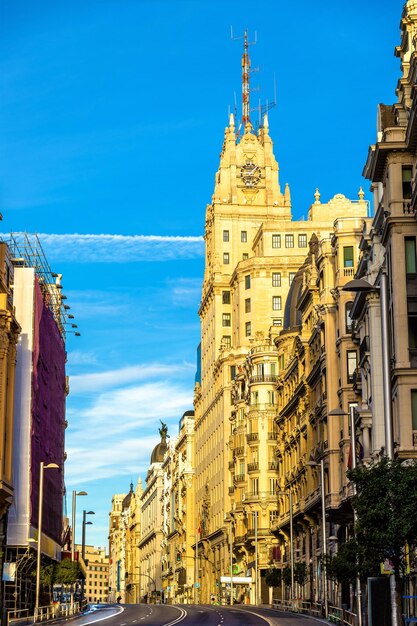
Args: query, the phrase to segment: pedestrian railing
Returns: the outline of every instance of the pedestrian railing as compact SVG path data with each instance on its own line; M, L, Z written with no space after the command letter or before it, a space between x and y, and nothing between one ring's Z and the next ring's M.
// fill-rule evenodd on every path
M317 617L324 616L324 605L321 603L313 603L308 601L298 600L291 601L289 600L283 601L274 599L272 605L275 608L284 611L301 613ZM328 621L339 626L356 626L357 622L357 614L346 609L338 607L329 604L328 611Z
M32 622L31 616L29 616L29 609L20 609L8 611L7 616L7 626L23 626Z

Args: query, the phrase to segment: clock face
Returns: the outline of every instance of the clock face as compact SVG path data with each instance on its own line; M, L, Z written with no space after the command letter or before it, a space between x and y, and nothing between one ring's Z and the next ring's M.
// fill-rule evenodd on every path
M257 185L261 177L261 170L257 165L250 161L248 161L241 167L240 176L246 187L253 187Z

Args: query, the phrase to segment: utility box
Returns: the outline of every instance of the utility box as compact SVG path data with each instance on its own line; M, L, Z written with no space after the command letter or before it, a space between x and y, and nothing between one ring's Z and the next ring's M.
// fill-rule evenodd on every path
M392 626L391 600L390 593L390 583L389 576L382 577L372 577L367 579L368 593L368 626Z

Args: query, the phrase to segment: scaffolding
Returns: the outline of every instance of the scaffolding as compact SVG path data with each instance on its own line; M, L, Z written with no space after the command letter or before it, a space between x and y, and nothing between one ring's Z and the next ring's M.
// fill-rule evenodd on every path
M51 311L64 340L66 332L65 327L74 316L68 314L69 306L64 303L66 296L62 294L62 274L53 273L48 262L39 238L37 234L29 234L25 232L19 232L17 233L10 233L7 238L2 239L7 243L10 250L11 259L12 263L15 268L22 267L34 268L44 300L45 304Z

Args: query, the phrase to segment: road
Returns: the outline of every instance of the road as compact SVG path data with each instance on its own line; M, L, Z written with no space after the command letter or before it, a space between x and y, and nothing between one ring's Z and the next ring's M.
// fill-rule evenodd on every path
M263 607L240 606L236 607L225 606L189 605L153 605L140 604L136 605L108 605L97 608L93 607L93 611L71 620L71 626L172 626L180 625L185 626L313 626L323 622L305 616L281 612Z

